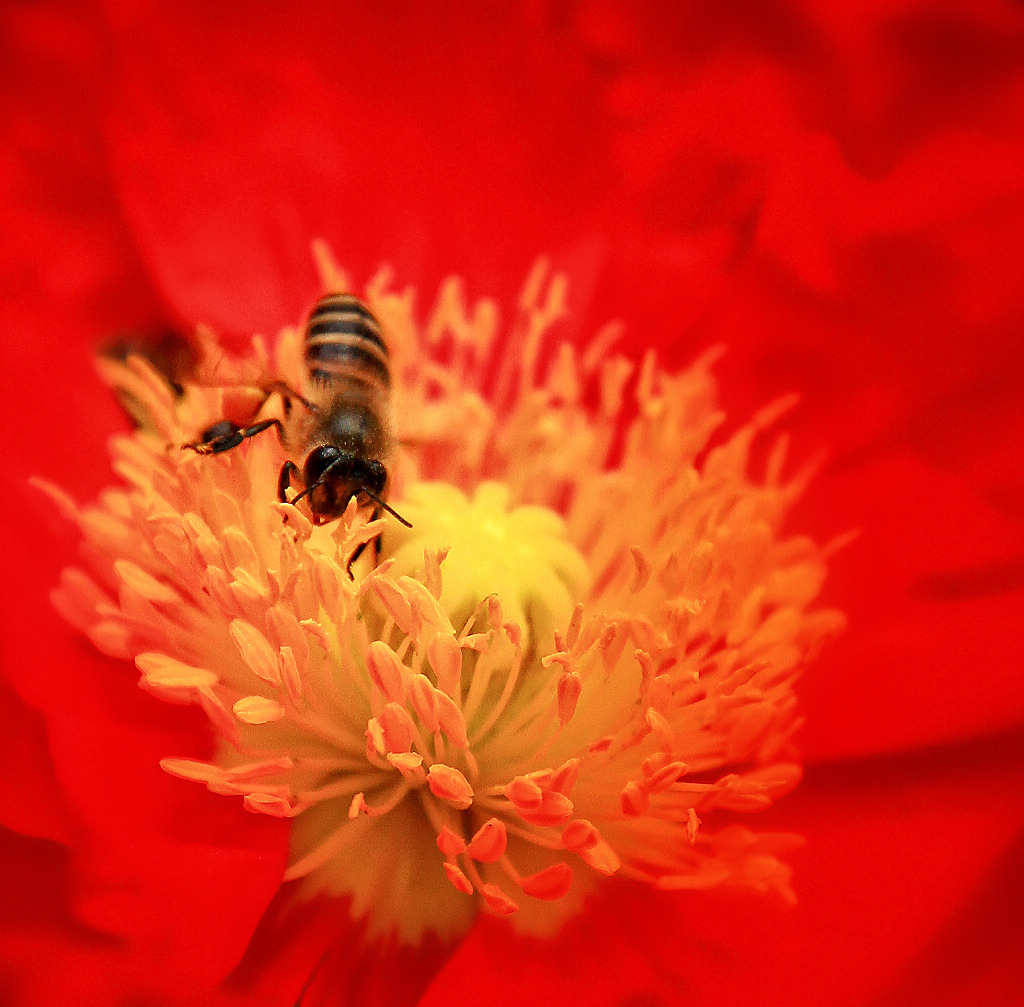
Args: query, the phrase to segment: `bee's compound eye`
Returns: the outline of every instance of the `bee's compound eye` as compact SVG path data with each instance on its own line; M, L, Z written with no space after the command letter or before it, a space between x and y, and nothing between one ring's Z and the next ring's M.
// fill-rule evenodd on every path
M330 445L323 445L313 450L308 456L304 465L303 476L307 485L311 486L321 478L326 470L344 454L337 447Z
M387 483L388 475L386 468L379 460L367 460L365 467L365 473L364 484L365 488L377 494L382 493Z

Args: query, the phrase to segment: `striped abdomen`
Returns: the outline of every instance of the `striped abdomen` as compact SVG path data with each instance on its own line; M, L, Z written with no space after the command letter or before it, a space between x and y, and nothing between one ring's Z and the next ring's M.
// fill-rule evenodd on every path
M386 391L390 385L388 352L377 320L360 300L350 294L332 294L322 298L310 313L305 336L305 359L312 379L316 382L330 383L341 378Z

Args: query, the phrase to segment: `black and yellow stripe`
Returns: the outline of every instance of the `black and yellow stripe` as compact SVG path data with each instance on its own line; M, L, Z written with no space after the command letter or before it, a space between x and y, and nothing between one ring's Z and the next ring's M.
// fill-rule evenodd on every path
M378 321L364 304L353 295L335 294L323 297L311 311L305 332L305 360L314 381L330 382L336 378L352 380L386 390L391 386L388 353Z

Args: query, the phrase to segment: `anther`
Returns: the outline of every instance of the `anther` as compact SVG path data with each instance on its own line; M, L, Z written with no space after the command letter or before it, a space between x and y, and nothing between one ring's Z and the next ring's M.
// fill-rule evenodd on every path
M648 794L634 781L629 781L621 791L620 800L620 807L624 815L628 817L640 817L647 809L649 802Z
M439 632L434 634L427 646L427 656L430 667L434 671L439 689L450 697L454 697L460 685L463 659L461 646L453 634Z
M559 721L563 726L571 720L575 712L577 703L582 689L582 682L578 674L571 672L566 672L559 677L557 688L558 710Z
M494 863L503 856L507 845L507 835L505 826L498 818L491 818L476 833L467 848L468 854L475 860L487 863Z
M549 901L560 899L566 895L572 883L572 869L564 862L558 862L530 876L520 879L520 886L524 893L534 898Z
M471 806L474 795L472 787L461 772L453 767L442 764L435 764L429 767L427 779L430 790L438 798L447 802L457 809L463 810Z
M385 643L378 640L371 643L366 652L366 666L372 681L388 700L404 703L406 698L407 679L410 674L408 669L401 663L393 650Z
M449 880L455 888L464 894L469 895L473 895L473 885L463 871L456 865L446 861L443 865L444 870Z
M499 915L510 915L518 911L519 906L502 891L496 884L483 884L480 888L480 892L489 908Z
M579 851L594 848L601 840L600 834L592 823L585 819L577 819L568 823L562 831L561 840L563 848L574 851Z
M447 857L453 858L463 854L466 850L466 842L446 825L442 827L437 836L437 845L440 851Z

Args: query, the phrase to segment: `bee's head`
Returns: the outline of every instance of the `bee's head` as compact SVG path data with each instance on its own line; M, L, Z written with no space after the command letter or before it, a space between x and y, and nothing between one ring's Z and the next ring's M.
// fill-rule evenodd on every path
M386 468L379 460L363 458L332 445L321 445L309 453L304 465L303 472L310 508L317 523L325 523L341 516L352 498L364 492L372 499L380 498L386 487L388 476Z

